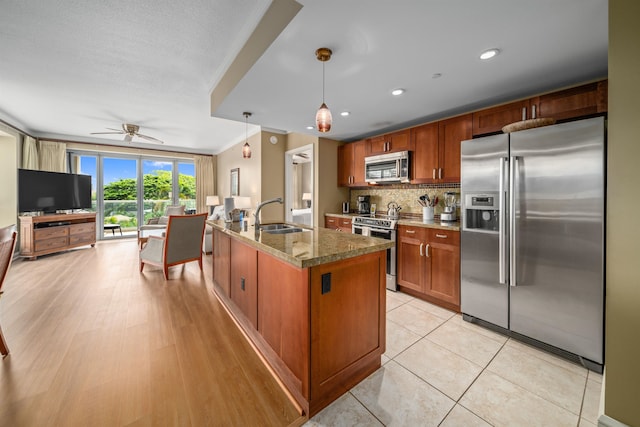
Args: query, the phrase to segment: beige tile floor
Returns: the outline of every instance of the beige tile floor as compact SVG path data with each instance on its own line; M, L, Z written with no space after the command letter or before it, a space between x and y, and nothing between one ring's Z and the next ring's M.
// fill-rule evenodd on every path
M422 426L463 427L482 426L547 426L595 427L597 422L602 377L576 364L473 324L463 321L460 315L404 294L387 291L387 345L381 368L307 422L307 426Z

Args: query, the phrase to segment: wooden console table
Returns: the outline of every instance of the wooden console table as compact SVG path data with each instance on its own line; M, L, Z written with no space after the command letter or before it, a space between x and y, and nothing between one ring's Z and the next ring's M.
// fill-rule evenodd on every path
M94 248L96 241L96 213L75 213L73 214L59 214L36 216L20 216L20 252L22 256L36 260L37 256L54 253L81 246L90 245Z

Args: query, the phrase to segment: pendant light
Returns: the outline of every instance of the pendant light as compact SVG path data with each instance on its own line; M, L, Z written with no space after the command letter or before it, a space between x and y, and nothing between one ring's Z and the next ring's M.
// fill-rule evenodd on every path
M242 154L243 158L248 159L246 158L251 158L251 149L249 144L248 143L248 119L251 115L251 113L249 112L242 112L245 117L245 123L246 121L245 133L246 139L242 149Z
M330 131L332 123L332 115L324 100L325 84L325 62L331 59L332 52L329 48L323 47L318 49L317 49L315 53L318 60L322 62L323 66L323 75L322 104L316 114L316 127L319 132L326 132Z

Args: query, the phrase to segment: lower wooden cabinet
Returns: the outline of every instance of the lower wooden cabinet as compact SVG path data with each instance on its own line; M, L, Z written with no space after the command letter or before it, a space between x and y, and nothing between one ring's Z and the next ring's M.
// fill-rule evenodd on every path
M216 255L212 256L213 259L213 277L214 283L220 287L225 296L230 297L230 279L231 265L230 250L231 238L226 234L220 231L214 229L212 232L212 253Z
M256 329L258 326L257 300L258 290L257 250L248 245L233 239L231 241L231 255L230 294L230 298Z
M35 260L37 256L54 253L85 245L95 246L96 240L96 213L76 213L72 214L62 214L35 216L20 216L20 255Z
M400 225L398 229L397 247L398 283L403 291L450 309L459 311L460 301L460 232L454 231Z
M350 218L346 218L330 216L325 216L325 228L351 233L352 231L352 221Z

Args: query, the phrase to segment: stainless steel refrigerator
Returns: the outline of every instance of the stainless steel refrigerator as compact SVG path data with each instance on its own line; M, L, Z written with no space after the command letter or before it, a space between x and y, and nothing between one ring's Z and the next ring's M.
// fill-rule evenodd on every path
M578 361L590 369L602 372L603 361L604 294L605 158L605 122L603 116L589 119L464 141L461 150L461 205L462 221L461 244L461 309L465 320L497 326L509 334Z

